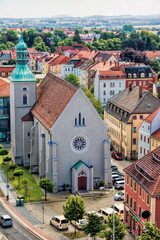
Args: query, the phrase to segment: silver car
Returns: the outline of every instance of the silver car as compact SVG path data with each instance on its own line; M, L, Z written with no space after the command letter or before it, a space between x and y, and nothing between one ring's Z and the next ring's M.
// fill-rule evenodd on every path
M114 200L121 201L119 200L124 200L124 191L122 191L118 192L118 193L114 195Z
M0 218L0 225L3 227L12 227L13 226L13 222L11 217L8 215L1 215Z

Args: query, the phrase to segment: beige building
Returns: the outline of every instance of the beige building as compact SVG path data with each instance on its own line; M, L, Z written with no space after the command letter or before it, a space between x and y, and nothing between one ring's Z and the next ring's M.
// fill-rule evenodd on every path
M124 158L129 159L137 159L138 155L138 131L144 119L156 109L160 106L160 101L147 90L143 90L139 87L132 88L131 86L127 89L126 89L108 100L104 114L105 123L109 126L109 130L108 134L111 140L114 150L119 152L123 154Z

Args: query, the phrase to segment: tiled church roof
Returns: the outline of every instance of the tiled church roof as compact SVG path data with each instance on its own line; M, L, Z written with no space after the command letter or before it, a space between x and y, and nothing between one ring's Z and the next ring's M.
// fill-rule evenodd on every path
M34 116L48 129L52 127L58 118L74 95L78 89L77 87L76 87L72 84L62 79L50 72L49 72L44 79L42 83L41 83L39 87L39 91L37 101L35 105L32 109L31 111Z
M160 147L158 147L151 152L149 153L126 168L125 167L124 172L128 174L130 176L149 194L153 196L157 196L158 194L160 197Z

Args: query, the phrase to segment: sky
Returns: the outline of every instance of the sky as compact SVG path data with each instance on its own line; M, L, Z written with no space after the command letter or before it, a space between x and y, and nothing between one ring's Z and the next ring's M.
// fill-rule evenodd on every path
M52 17L58 15L69 15L75 17L81 17L95 15L115 16L116 15L141 15L160 14L160 0L0 0L0 18L8 18L13 17L17 18L38 17Z

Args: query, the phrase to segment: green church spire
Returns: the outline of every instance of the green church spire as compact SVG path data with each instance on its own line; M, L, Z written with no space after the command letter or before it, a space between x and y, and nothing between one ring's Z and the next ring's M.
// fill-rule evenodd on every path
M17 45L16 46L16 66L11 75L9 78L12 82L35 82L37 81L34 77L27 64L28 60L27 46L24 41L21 33L19 41Z

